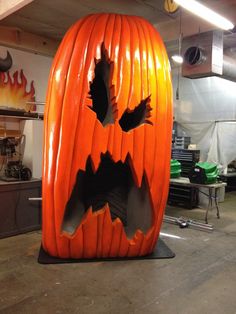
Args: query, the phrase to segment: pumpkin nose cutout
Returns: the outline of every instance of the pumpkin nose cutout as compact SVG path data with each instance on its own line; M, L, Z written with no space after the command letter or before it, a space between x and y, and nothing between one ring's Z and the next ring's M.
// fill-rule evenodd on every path
M111 84L111 80L113 67L113 63L109 60L107 51L103 43L101 47L101 59L99 60L95 59L95 73L93 81L90 84L90 89L89 94L92 101L92 107L90 107L97 115L98 120L105 126L108 124L114 123L114 119L116 108L116 104L114 104L115 98L111 99L110 91L112 87Z

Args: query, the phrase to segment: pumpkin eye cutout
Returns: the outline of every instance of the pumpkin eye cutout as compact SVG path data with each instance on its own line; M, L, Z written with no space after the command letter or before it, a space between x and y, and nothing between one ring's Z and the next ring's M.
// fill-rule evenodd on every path
M101 48L101 59L95 59L95 65L94 78L92 82L90 82L90 89L89 94L92 101L92 106L89 108L96 113L98 119L104 126L114 123L114 117L116 113L116 105L114 102L116 97L111 98L111 91L112 87L111 84L111 80L113 69L113 62L110 61L108 57L108 53L105 47L103 42Z
M127 109L123 114L119 121L119 123L123 131L127 132L132 129L133 129L142 124L145 123L152 125L153 123L147 118L150 118L152 109L150 105L151 98L150 94L146 99L142 100L138 106L134 108L134 110Z

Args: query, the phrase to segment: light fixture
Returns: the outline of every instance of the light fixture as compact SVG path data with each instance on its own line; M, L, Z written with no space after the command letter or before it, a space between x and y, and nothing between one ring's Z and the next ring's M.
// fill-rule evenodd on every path
M173 61L179 64L182 64L183 62L183 57L180 55L179 55L175 54L177 55L172 55L171 57Z
M198 2L194 0L174 0L175 2L185 9L210 23L224 30L229 30L234 28L234 24L222 16L210 9Z

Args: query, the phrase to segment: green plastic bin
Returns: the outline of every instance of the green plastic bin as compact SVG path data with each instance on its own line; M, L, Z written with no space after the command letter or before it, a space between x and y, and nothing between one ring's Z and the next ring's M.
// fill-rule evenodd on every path
M175 178L180 177L181 173L181 165L179 161L174 159L171 159L171 164L170 168L171 178Z
M212 184L216 182L218 177L219 172L216 164L215 163L205 162L199 162L195 164L195 165L191 170L189 176L190 182L194 183L207 184Z

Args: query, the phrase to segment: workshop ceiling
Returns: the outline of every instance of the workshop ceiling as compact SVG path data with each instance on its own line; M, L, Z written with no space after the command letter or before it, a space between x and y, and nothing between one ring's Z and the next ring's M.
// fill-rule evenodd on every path
M153 23L169 21L167 20L172 19L164 12L163 5L163 1L157 0L144 1L134 0L105 0L101 1L89 0L57 0L53 1L43 0L34 0L34 1L1 21L1 25L16 27L20 28L25 31L34 33L48 38L61 39L69 27L78 19L88 14L100 12L111 12L135 15L141 15Z
M104 0L100 1L96 0L56 0L52 1L44 0L33 0L32 2L0 21L0 26L19 29L25 32L31 33L42 36L46 38L55 40L59 42L62 38L68 28L78 19L88 14L99 12L111 12L142 16L151 22L159 31L163 39L167 42L178 38L180 31L179 25L180 17L180 10L173 14L168 14L164 9L164 0ZM181 20L182 28L181 30L184 36L208 30L213 29L211 25L183 10ZM236 24L236 0L207 0L202 2L226 17Z
M52 1L44 0L34 0L34 1L2 20L0 23L2 25L20 28L22 30L46 37L60 40L66 31L76 20L85 15L97 12L111 12L135 15L140 15L147 19L154 24L168 23L179 18L179 14L177 13L170 15L164 9L164 0L105 0L101 1L93 0L56 0ZM220 1L218 0L209 0L204 2L222 14L229 18L236 20L236 0L230 0ZM183 12L183 20L185 15L190 15L188 13Z

